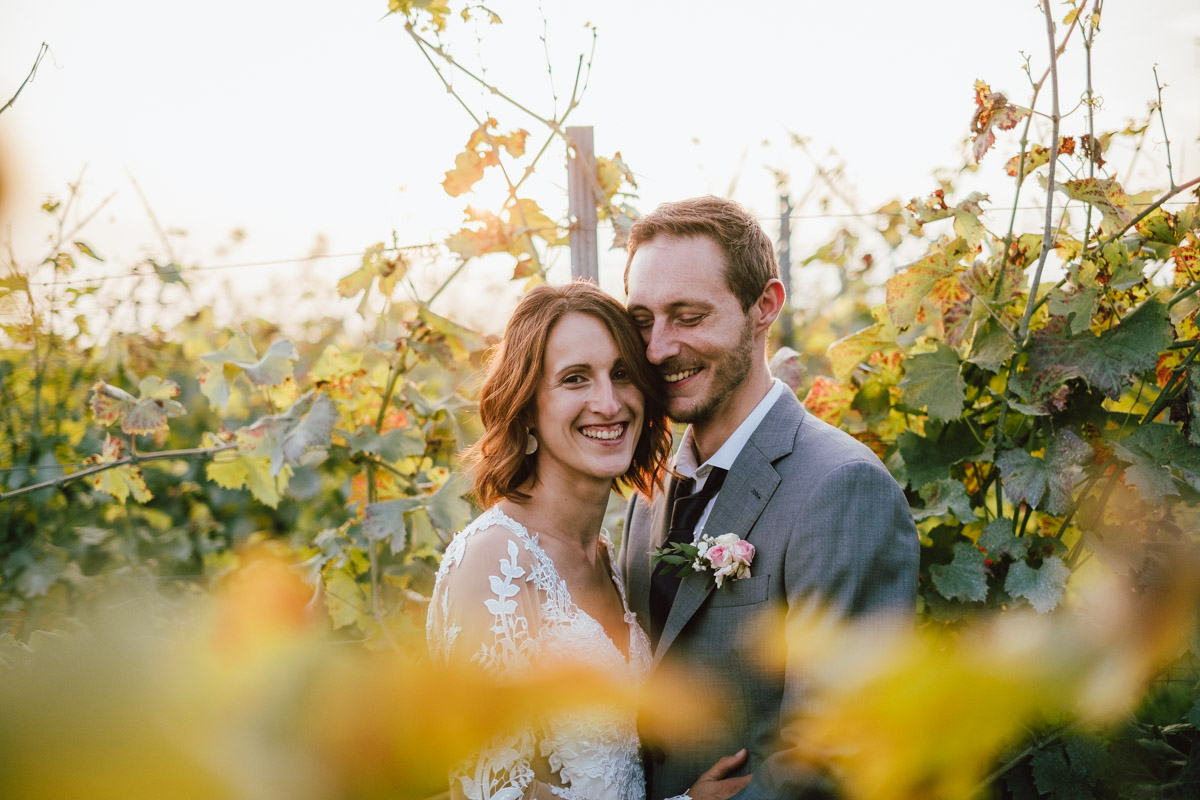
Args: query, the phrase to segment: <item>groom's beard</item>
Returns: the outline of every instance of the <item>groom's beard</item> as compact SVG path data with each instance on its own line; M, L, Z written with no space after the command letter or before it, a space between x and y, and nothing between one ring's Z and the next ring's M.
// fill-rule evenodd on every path
M735 345L724 352L720 358L704 368L710 375L710 384L706 396L700 398L693 407L676 412L671 412L670 417L675 421L690 424L706 423L716 416L725 400L746 380L750 372L754 354L752 322L748 317Z

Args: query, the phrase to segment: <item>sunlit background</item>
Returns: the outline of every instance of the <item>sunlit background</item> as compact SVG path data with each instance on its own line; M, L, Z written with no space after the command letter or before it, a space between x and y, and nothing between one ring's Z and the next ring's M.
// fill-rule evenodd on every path
M43 40L50 49L15 104L0 117L0 143L8 189L0 238L21 263L40 256L51 225L38 206L80 182L79 218L110 198L87 228L86 240L105 261L82 264L73 279L126 274L147 257L206 270L187 275L191 293L171 293L172 308L151 308L156 292L148 292L145 314L168 322L207 303L225 320L269 311L280 320L337 307L334 285L368 245L437 243L458 228L466 205L497 209L505 191L498 177L488 177L471 196L448 197L439 184L475 126L381 0L171 3L148 0L2 0L0 15L0 92L5 102L27 76ZM930 193L935 169L962 164L977 78L1021 105L1029 99L1026 55L1037 78L1048 63L1044 20L1031 0L832 3L614 0L606 3L502 1L490 5L504 22L450 25L443 44L462 63L543 117L565 109L582 58L582 101L567 123L594 126L597 154L620 152L638 179L637 208L707 192L731 196L750 207L777 236L779 181L794 197L793 254L806 258L851 215ZM1094 57L1093 81L1102 95L1097 131L1146 118L1158 68L1177 179L1200 168L1200 6L1190 0L1107 3ZM481 259L438 300L437 309L477 328L496 329L521 288L507 280L511 266ZM1131 193L1162 176L1164 136L1156 118L1137 157L1122 143L1109 159ZM565 153L556 141L528 189L550 216L566 220ZM540 145L536 120L485 94L464 73L446 71L478 116L496 116L500 129L529 128ZM1012 205L1004 153L991 158L963 187L991 192L993 209ZM414 284L428 297L455 260L432 253L418 259ZM796 297L817 301L829 285L818 263L797 279ZM609 237L602 231L602 285L619 296L622 253L603 251ZM1062 98L1065 133L1084 133L1084 115L1074 95ZM1063 86L1081 86L1081 49L1060 63ZM566 250L552 256L552 279L569 275ZM105 291L129 292L133 278L105 281ZM817 177L817 165L832 172L836 194ZM984 219L1000 229L1008 213L999 209Z

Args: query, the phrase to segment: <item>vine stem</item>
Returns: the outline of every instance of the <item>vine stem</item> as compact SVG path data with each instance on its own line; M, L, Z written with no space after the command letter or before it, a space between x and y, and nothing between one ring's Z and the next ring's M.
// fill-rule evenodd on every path
M171 460L195 457L209 458L218 453L236 448L236 442L230 442L219 446L207 448L196 448L138 454L93 466L74 473L0 494L0 501L39 490L59 486L87 476L99 473L120 466L160 460Z
M1106 239L1098 246L1102 248L1115 241L1126 232L1140 222L1174 196L1200 184L1200 175L1182 184L1174 187L1140 213L1121 229Z
M1162 92L1163 86L1159 80L1157 73L1157 64L1153 68L1157 92L1157 98L1156 109L1160 118L1160 123L1163 130L1169 183L1171 190L1175 188L1169 138L1163 112Z
M1049 71L1052 91L1052 133L1047 184L1046 215L1041 251L1027 299L1024 313L1018 332L1017 349L1011 358L1011 365L1003 396L996 429L996 437L1003 437L1009 407L1008 398L1011 391L1011 375L1018 365L1028 342L1031 319L1036 305L1038 291L1045 263L1053 247L1054 233L1053 219L1054 203L1054 179L1059 150L1060 109L1057 64L1057 53L1053 17L1048 0L1042 0L1042 8L1046 21L1050 53ZM997 280L1003 281L1003 270Z
M34 78L37 70L46 53L49 51L49 46L44 40L40 46L34 63L29 73L25 79L20 85L14 94L0 110L0 114L13 106L17 98L27 84L31 82Z

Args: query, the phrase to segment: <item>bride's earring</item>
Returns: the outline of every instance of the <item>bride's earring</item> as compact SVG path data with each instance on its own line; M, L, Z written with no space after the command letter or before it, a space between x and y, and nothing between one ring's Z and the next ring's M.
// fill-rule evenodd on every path
M525 454L528 455L535 453L538 447L538 441L531 429L527 434L527 440L525 448Z

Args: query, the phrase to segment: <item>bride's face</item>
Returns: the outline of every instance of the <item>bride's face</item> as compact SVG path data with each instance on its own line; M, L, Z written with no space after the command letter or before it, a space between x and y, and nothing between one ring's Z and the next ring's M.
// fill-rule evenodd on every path
M581 313L571 313L560 319L549 333L541 377L535 398L536 410L534 430L539 443L537 454L539 482L559 471L569 478L588 477L607 481L623 475L629 468L642 427L644 410L643 396L633 383L632 374L607 328L597 318Z

